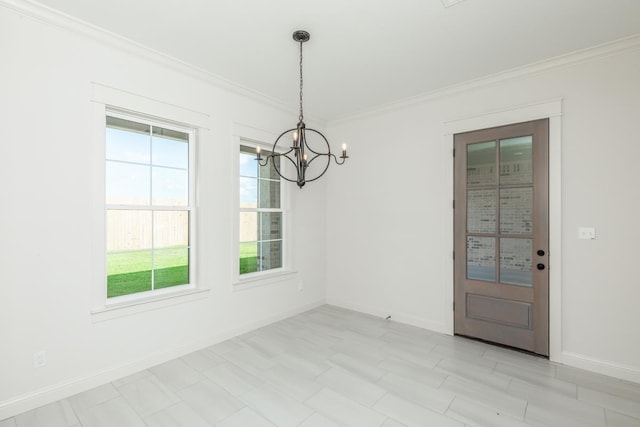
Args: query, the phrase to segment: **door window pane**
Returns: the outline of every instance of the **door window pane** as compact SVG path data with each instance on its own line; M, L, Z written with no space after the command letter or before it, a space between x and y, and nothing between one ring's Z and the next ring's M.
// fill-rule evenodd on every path
M532 287L532 239L500 238L500 282L506 284L511 284Z
M500 232L504 234L530 234L533 230L532 218L533 196L533 188L527 188L500 189Z
M470 233L494 233L496 229L496 190L467 190L467 231Z
M468 279L495 282L496 278L495 263L495 238L491 237L481 237L467 236L467 275Z
M475 143L467 145L467 185L471 186L496 185L495 157L496 141L489 141L487 142Z
M507 184L529 184L533 182L532 163L532 136L526 136L522 137L512 138L500 141L500 183L504 185Z

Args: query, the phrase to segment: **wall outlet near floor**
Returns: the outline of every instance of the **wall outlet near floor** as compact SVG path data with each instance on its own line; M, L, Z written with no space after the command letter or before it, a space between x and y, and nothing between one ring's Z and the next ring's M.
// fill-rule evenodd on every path
M33 357L34 363L34 368L39 368L43 367L47 364L46 351L40 351L35 353L34 353Z

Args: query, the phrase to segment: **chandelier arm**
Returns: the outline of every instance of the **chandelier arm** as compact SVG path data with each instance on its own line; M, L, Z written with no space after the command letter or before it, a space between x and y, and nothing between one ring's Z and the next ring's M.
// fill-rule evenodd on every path
M320 132L314 129L310 128L306 128L306 131L310 131L320 135L324 141L327 147L327 152L325 153L321 153L314 150L306 143L306 137L305 140L305 145L308 150L315 154L320 155L326 155L331 154L331 150L330 145L326 137Z
M283 179L290 182L298 182L298 179L293 179L289 178L284 175L276 164L277 163L273 162L274 168L275 169L277 174ZM283 154L279 154L278 157L284 158L291 162L295 169L298 171L297 163L293 159L288 156ZM293 149L288 151L290 152L294 150Z
M321 173L317 176L311 179L305 179L305 182L311 182L316 180L320 178L325 174L329 167L330 163L328 160L324 168Z

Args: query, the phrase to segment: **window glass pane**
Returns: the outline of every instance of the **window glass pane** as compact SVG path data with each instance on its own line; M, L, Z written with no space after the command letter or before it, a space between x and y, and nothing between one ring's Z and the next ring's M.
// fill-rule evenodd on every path
M241 242L239 248L239 270L240 274L250 273L258 271L258 260L257 262L258 243L255 241L251 242Z
M511 284L532 287L532 239L500 238L500 282L506 284Z
M468 144L467 147L467 186L496 185L495 160L496 141L489 141L487 142Z
M260 240L269 240L282 239L282 212L261 212L260 215Z
M525 136L523 137L511 138L500 141L500 184L529 184L533 182L532 167L532 136Z
M153 199L152 204L158 206L188 206L188 191L188 171L184 170L154 166L152 172L152 181L153 179L152 193Z
M148 205L150 201L151 183L149 166L111 161L106 161L106 204Z
M240 242L258 241L258 212L240 212L240 225L239 229L240 233Z
M150 126L122 119L111 117L107 117L106 142L106 159L148 164L150 161Z
M278 180L280 178L274 166L274 164L280 169L280 157L272 157L265 166L259 166L259 178ZM265 157L273 152L267 151L263 151L263 157Z
M270 208L275 209L280 208L280 181L275 181L259 179L259 184L260 189L259 198L259 208Z
M154 289L157 289L186 284L189 284L189 248L185 247L171 247L173 248L155 250L153 258L154 268Z
M107 297L112 297L151 290L152 244L151 232L152 230L151 211L107 210Z
M241 148L239 164L240 176L247 177L257 177L258 164L256 158L257 158L256 149L242 146Z
M259 262L261 271L282 267L282 241L272 241L270 242L264 242L260 243L260 251L259 255L260 257Z
M496 226L496 190L467 190L467 231L470 233L494 233Z
M154 211L153 234L154 248L188 247L189 243L189 212L185 211Z
M257 182L257 178L252 178L240 177L240 185L239 189L240 193L240 207L254 208L257 207L258 201Z
M189 157L188 134L169 130L161 128L153 127L152 152L152 162L154 165L186 169L188 169ZM162 136L159 134L165 134Z
M467 236L467 275L468 279L495 282L496 278L495 265L495 238L491 237L481 237Z
M500 189L500 232L504 234L528 234L532 232L532 218L533 188L522 188Z

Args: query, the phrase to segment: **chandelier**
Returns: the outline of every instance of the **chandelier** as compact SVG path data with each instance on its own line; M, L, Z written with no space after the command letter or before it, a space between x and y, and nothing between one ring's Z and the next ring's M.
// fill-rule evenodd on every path
M325 174L330 164L332 158L338 166L343 164L347 158L346 144L342 144L342 154L338 157L332 153L327 139L321 132L305 126L303 112L303 64L302 45L310 39L310 34L306 31L301 30L293 32L293 38L300 46L299 63L300 69L299 114L297 127L285 131L275 140L271 152L263 158L259 146L256 151L256 159L261 166L266 166L271 158L274 169L281 178L287 181L294 182L301 188L308 182L315 181ZM288 170L285 159L292 164L295 170L295 177L292 171ZM275 160L282 158L282 162ZM311 176L306 176L309 171Z

